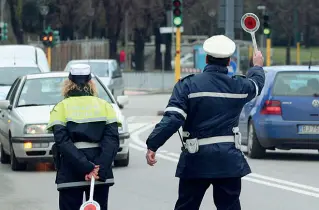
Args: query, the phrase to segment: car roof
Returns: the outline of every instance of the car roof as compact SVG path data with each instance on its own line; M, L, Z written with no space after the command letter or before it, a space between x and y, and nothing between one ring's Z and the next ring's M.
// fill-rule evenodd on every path
M267 71L273 71L277 72L282 71L309 71L309 66L307 65L280 65L276 66L272 66L262 67ZM310 71L319 71L319 66L311 66L310 69Z
M30 74L23 76L27 79L35 79L46 78L63 77L68 77L69 73L70 72L47 72L43 73ZM92 73L91 72L92 77L94 77L96 76Z
M108 63L116 61L115 59L83 59L79 60L72 60L68 62L71 63L77 63L86 62L90 63L88 62L104 63Z

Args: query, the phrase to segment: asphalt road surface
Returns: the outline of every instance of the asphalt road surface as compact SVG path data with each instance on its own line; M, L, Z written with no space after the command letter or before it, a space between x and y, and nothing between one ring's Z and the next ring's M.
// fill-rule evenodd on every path
M155 125L162 117L155 116L157 112L165 108L169 95L144 95L142 96L130 96L130 104L125 107L123 111L128 118L132 139L130 143L130 149L131 161L129 166L124 168L114 168L116 184L111 188L109 206L111 210L122 210L126 209L135 210L166 210L173 209L177 198L178 179L174 177L177 162L180 151L180 140L176 134L158 151L157 156L158 163L153 167L147 165L145 159L145 141ZM319 169L318 165L319 159L318 153L314 151L291 151L287 152L278 151L269 153L264 160L249 160L253 173L243 179L243 186L241 198L242 209L247 210L319 210ZM38 172L31 168L26 172L11 172L9 165L0 165L0 203L1 209L12 210L58 210L58 194L54 183L55 171ZM215 209L212 200L212 188L209 188L202 203L201 209Z

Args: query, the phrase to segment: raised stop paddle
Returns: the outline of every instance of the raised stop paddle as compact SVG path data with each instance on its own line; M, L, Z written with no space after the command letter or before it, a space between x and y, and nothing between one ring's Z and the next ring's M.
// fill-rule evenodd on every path
M97 202L93 200L94 189L95 181L94 177L92 175L90 189L90 193L89 200L83 203L81 206L80 210L100 210L100 206Z

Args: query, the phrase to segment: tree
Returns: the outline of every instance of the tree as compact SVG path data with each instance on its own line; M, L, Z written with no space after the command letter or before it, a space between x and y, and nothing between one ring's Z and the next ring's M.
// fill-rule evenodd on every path
M7 0L11 16L11 23L14 35L15 35L17 43L20 44L24 44L24 40L22 24L23 3L23 0Z

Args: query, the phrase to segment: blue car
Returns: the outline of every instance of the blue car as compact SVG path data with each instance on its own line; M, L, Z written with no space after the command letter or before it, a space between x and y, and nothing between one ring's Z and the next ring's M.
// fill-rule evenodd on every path
M265 85L260 95L250 102L245 105L241 113L239 121L239 127L242 134L242 144L247 146L247 153L250 158L262 158L265 154L267 150L284 149L282 150L299 149L310 149L319 150L319 67L312 66L309 71L308 66L272 66L265 67L266 77Z

